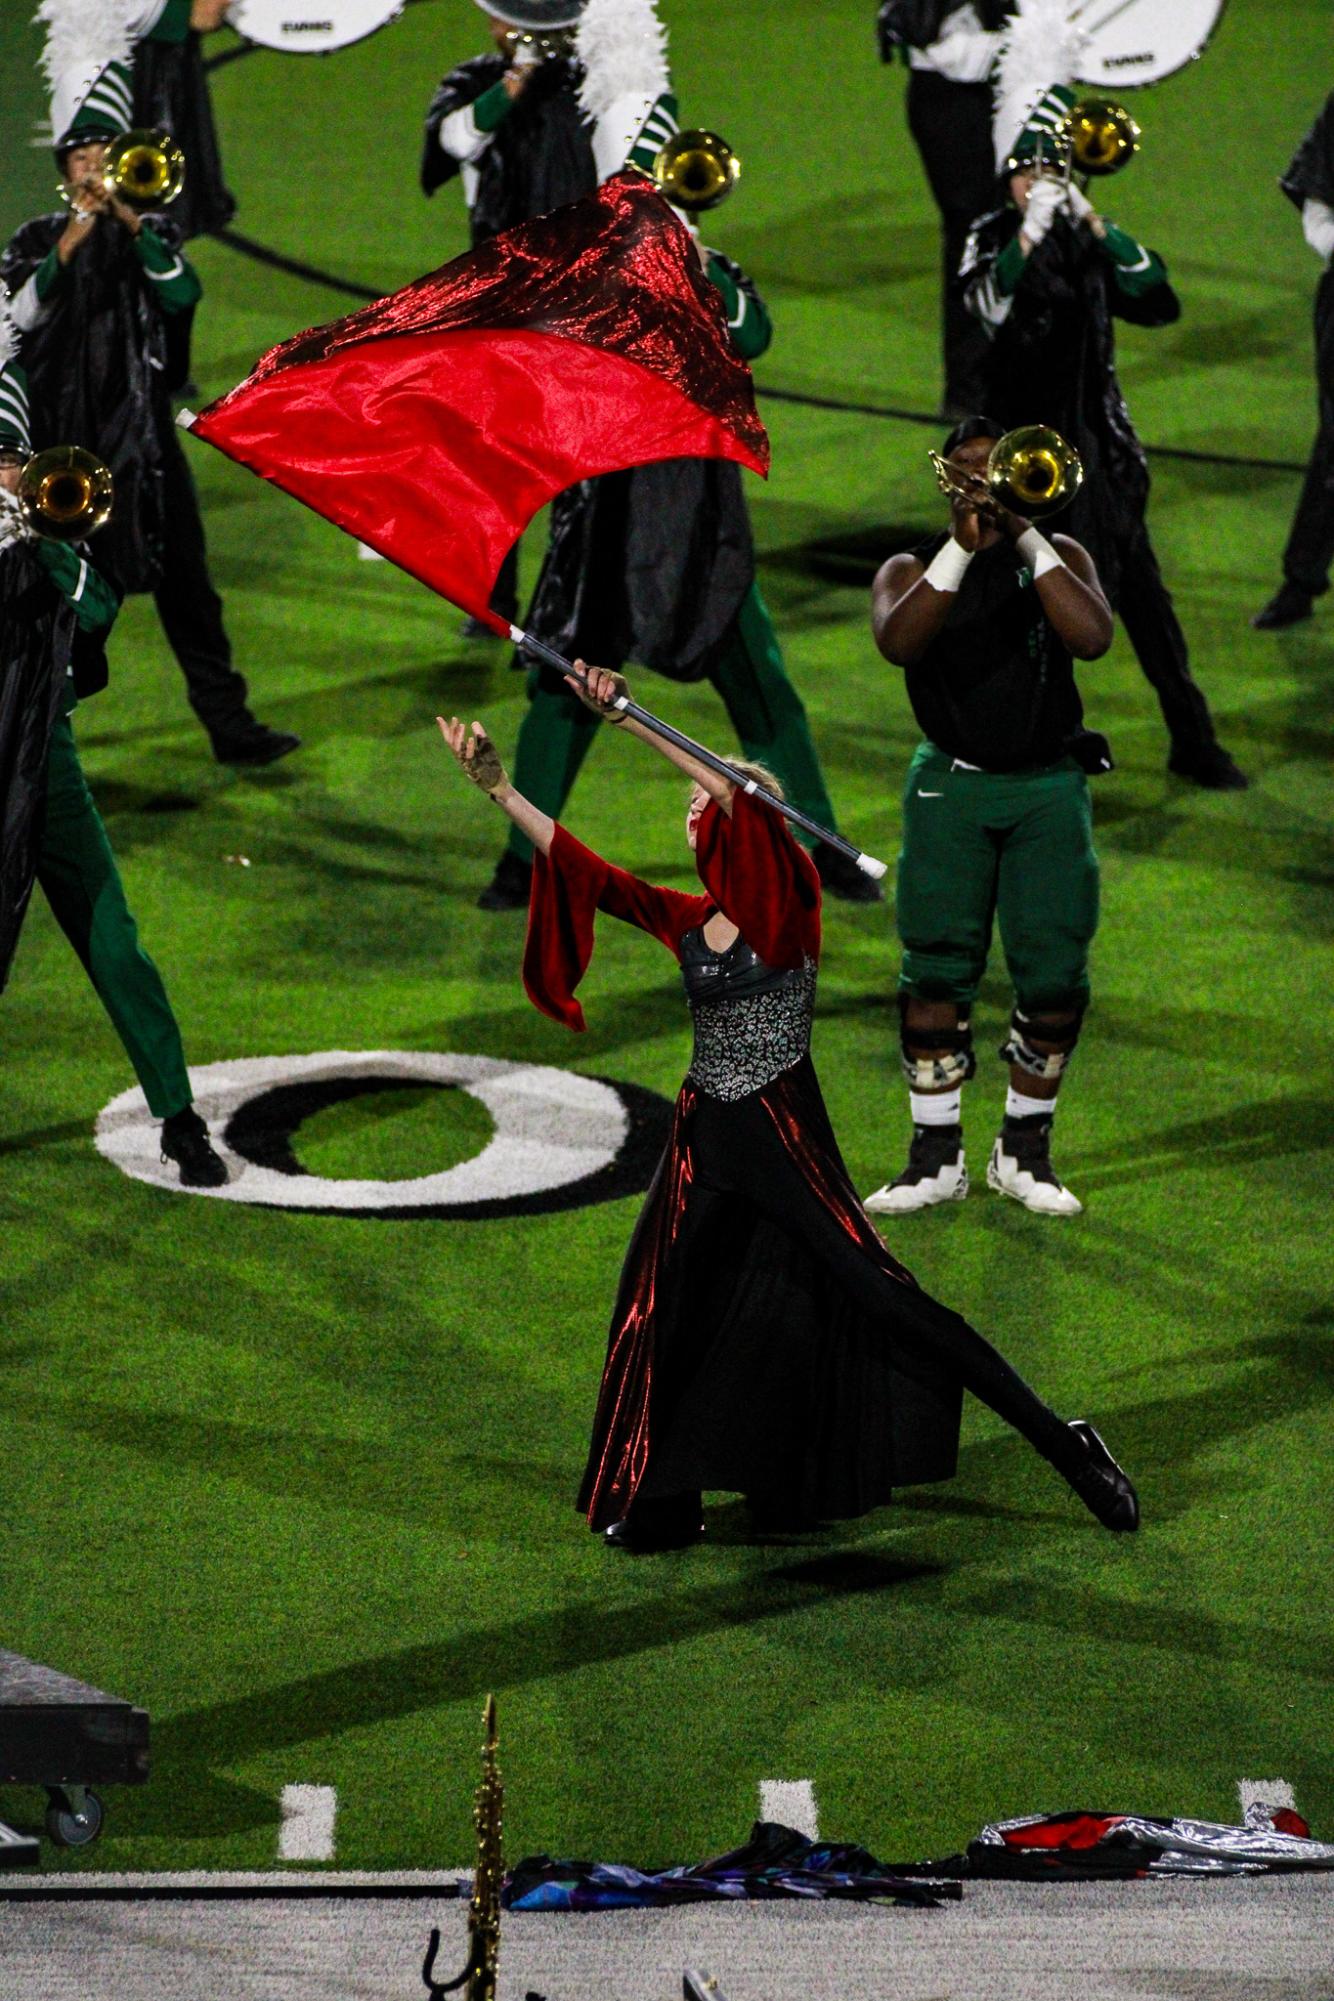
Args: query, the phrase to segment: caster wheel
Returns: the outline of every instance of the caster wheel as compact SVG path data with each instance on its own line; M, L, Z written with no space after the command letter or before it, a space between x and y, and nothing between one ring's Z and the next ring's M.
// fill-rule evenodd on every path
M95 1792L81 1788L69 1794L62 1792L51 1795L45 1818L47 1836L59 1847L78 1848L88 1846L97 1839L102 1829L104 1814L102 1802Z

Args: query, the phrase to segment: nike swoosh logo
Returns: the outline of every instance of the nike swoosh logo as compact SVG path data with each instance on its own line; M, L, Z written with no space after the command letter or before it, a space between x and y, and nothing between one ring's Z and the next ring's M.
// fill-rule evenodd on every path
M938 798L944 795L940 792L930 792L924 791L918 788L918 796L924 798Z

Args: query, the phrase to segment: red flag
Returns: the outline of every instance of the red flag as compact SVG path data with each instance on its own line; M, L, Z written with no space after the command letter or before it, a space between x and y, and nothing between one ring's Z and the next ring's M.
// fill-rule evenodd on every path
M336 323L298 335L265 353L245 382L198 414L190 428L504 634L509 627L488 610L490 592L501 562L530 519L554 494L592 475L677 456L717 456L768 472L768 438L755 407L750 371L731 346L719 293L703 274L690 237L645 176L626 171L594 194L505 233L455 261Z

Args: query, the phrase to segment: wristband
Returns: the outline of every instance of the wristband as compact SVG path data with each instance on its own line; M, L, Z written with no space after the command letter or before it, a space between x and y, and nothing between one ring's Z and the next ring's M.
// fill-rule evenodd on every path
M1031 526L1016 540L1016 549L1031 569L1035 584L1045 574L1057 568L1066 567L1062 559L1051 544L1036 527Z
M924 580L939 593L957 593L974 553L965 549L951 536L933 558L924 574Z

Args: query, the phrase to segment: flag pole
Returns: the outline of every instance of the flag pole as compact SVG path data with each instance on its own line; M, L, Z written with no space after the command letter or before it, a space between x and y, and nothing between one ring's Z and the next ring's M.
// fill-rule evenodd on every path
M813 836L836 849L873 880L880 880L887 872L887 864L862 851L833 830L827 828L789 802L774 795L749 776L623 694L611 704L624 718L634 720L658 737L693 756L702 765L764 803ZM512 642L565 676L585 683L588 675L547 644L512 623L509 629Z

